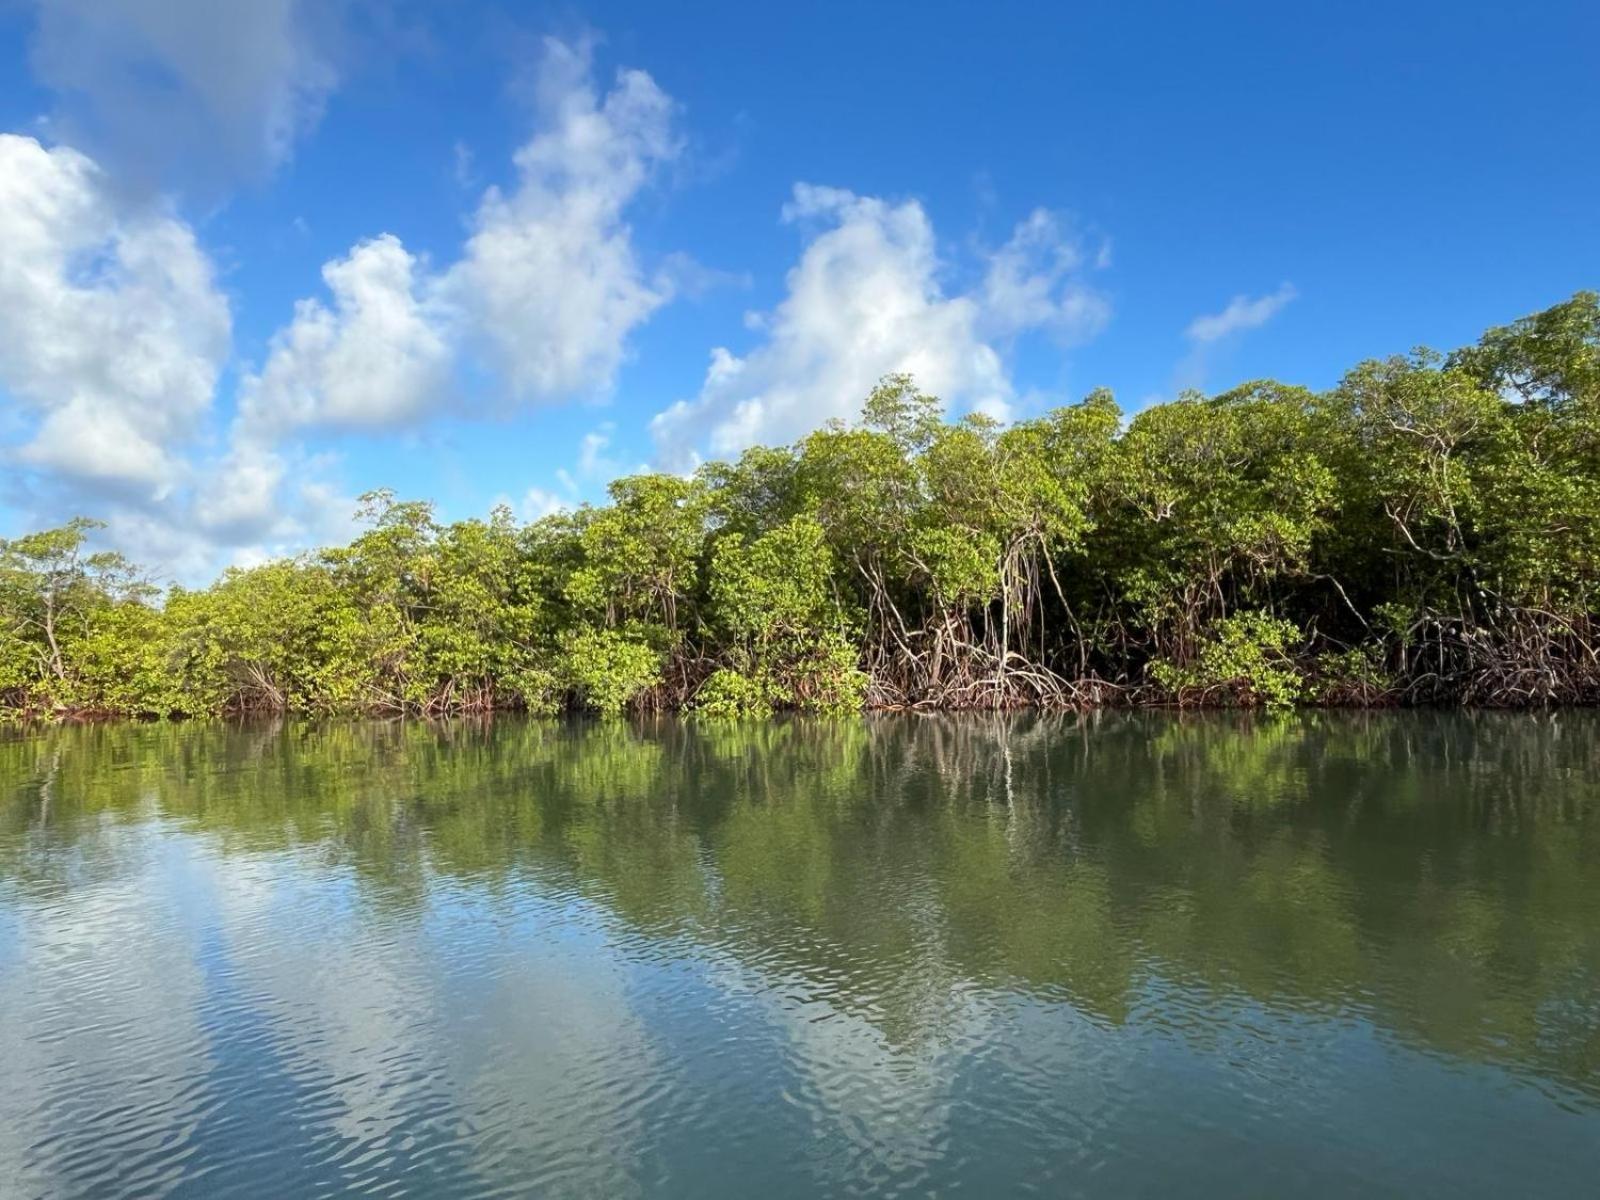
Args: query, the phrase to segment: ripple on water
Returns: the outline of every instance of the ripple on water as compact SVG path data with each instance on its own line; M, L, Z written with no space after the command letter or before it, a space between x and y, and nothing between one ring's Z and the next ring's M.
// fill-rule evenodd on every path
M1106 745L1012 737L1003 804L991 787L995 733L887 724L849 776L852 741L774 742L721 783L693 745L608 728L603 757L518 773L519 755L581 754L588 735L515 743L478 761L407 732L236 742L200 730L149 743L166 773L108 770L82 815L59 793L54 826L0 812L0 1175L18 1195L606 1195L1237 1194L1241 1178L1267 1192L1565 1192L1600 1173L1598 854L1572 774L1537 775L1564 798L1552 817L1530 791L1516 821L1470 822L1437 779L1423 787L1414 740L1391 762L1368 732L1352 731L1351 749L1228 733L1212 761L1191 727ZM1220 762L1267 775L1257 789L1212 777ZM896 768L938 741L938 770ZM679 754L701 773L666 788ZM1318 774L1332 758L1345 763L1336 789ZM1361 774L1385 760L1396 784Z

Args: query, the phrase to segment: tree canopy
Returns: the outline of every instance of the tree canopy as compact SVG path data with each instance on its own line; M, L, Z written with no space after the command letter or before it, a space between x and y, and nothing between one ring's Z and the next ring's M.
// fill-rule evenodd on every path
M484 519L441 524L431 505L378 491L361 498L366 529L350 544L227 574L206 589L156 591L119 555L89 549L99 526L88 519L0 543L0 711L15 715L85 712L167 715L268 710L289 712L692 709L712 714L1089 704L1584 703L1600 696L1600 296L1584 291L1553 308L1488 332L1475 346L1360 363L1329 392L1258 380L1214 396L1187 394L1124 418L1109 391L1005 427L977 414L954 421L906 375L886 376L866 399L859 425L829 425L789 447L760 447L686 477L642 473L612 483L609 502L523 524L504 508Z

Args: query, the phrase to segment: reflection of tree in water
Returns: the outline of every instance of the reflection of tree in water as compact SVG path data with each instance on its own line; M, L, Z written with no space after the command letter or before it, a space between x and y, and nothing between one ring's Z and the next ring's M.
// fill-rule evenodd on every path
M1134 715L890 718L834 723L570 723L103 726L57 729L0 740L0 886L61 893L87 868L100 877L118 870L103 825L155 815L240 852L296 850L349 866L372 904L421 907L438 875L485 894L532 883L595 900L649 940L669 935L773 978L796 979L902 1046L945 1037L964 986L1015 989L1066 1000L1094 1019L1120 1023L1153 993L1194 1005L1219 992L1313 1012L1352 1011L1426 1047L1520 1065L1594 1090L1600 1067L1600 795L1600 723L1591 715L1308 714L1274 719Z

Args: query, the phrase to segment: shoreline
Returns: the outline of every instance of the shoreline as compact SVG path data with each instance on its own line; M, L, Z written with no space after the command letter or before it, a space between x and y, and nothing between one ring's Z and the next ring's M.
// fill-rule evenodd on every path
M262 708L199 713L152 714L94 710L77 710L48 713L0 713L0 730L73 726L133 725L246 724L292 721L348 723L402 721L436 724L485 722L506 718L559 722L615 721L634 724L662 718L708 723L777 723L794 719L848 722L888 716L927 717L1010 716L1082 716L1107 714L1216 715L1269 718L1309 714L1358 714L1395 713L1544 715L1600 711L1600 701L1541 703L1476 703L1389 700L1369 703L1344 702L1308 703L1275 706L1161 701L1059 705L1022 703L999 706L875 705L847 712L814 712L790 708L757 714L714 713L691 707L661 707L607 714L575 707L554 711L540 711L513 705L431 712L423 709L372 708L325 711Z

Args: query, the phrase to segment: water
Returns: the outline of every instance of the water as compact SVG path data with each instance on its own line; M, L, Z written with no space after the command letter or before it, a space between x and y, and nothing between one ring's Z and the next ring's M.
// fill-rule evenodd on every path
M861 722L101 727L0 734L0 1195L32 1196L495 1195L747 1197L834 1195L1594 1195L1600 1169L1600 722L1595 715L1304 715L1276 720L1112 715L1089 718L894 718Z

